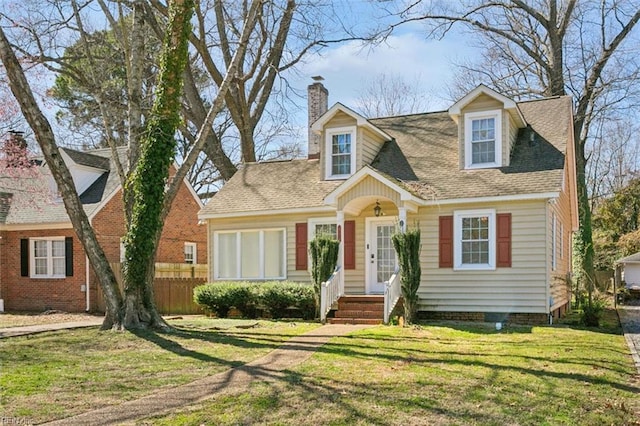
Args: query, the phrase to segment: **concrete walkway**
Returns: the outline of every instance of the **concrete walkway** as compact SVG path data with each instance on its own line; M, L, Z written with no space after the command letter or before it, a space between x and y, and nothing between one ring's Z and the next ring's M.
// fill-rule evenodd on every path
M630 350L634 362L639 374L640 374L640 306L620 305L617 308L624 335Z
M96 317L95 320L88 320L73 322L69 322L23 326L16 327L0 328L0 339L4 338L35 334L44 332L87 327L98 326L103 323L104 318L100 317Z
M239 367L181 386L161 391L143 398L104 408L48 423L48 425L90 425L94 426L130 423L154 415L159 415L223 394L244 391L253 380L276 381L285 380L287 370L305 361L315 351L333 337L342 336L354 331L369 327L365 325L324 325L305 334L293 338L279 348L259 359Z

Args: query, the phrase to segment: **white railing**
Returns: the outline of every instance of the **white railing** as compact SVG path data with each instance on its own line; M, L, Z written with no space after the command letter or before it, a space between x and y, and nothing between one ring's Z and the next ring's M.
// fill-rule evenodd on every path
M338 266L328 280L321 284L320 317L321 321L325 322L327 315L331 309L332 305L344 294L344 286L341 278L340 267Z
M384 304L384 324L389 324L390 316L399 300L401 296L401 292L400 273L398 268L385 283Z

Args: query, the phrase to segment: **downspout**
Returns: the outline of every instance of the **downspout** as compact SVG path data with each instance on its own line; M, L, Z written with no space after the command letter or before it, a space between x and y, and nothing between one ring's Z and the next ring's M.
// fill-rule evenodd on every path
M90 282L89 277L90 269L89 260L87 255L85 255L85 282L86 304L86 312L90 312Z
M550 288L551 284L551 261L550 256L551 254L549 250L550 246L551 232L550 224L551 208L553 202L554 204L554 199L548 199L545 210L545 263L546 267L545 298L545 302L547 306L547 310L549 322L550 326L552 323L552 316L550 308L551 308L550 304L551 296ZM551 244L555 244L554 240Z
M3 245L2 240L3 236L0 236L0 313L4 313L4 302L2 290L2 269L1 269L3 264L2 261L2 247Z

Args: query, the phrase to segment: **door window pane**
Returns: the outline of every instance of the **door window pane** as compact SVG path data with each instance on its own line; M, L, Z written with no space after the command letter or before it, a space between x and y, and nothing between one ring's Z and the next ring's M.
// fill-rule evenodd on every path
M394 271L396 266L396 258L391 237L394 230L394 225L377 225L377 279L379 283L385 282L390 278Z

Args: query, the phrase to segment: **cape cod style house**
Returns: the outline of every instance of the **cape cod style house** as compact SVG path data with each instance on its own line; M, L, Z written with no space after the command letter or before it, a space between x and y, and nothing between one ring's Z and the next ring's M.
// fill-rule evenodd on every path
M0 299L6 310L17 311L31 311L60 310L68 312L77 312L101 310L98 291L98 282L72 226L61 199L57 195L56 186L45 163L34 161L32 170L11 170L10 164L0 172ZM111 263L120 263L123 248L121 242L125 229L121 184L110 149L100 149L83 152L61 147L60 152L73 177L75 186L98 239ZM203 227L198 224L197 213L203 206L192 187L186 181L180 189L165 223L157 255L157 263L206 263L206 237ZM121 148L118 153L122 164L126 164L127 149Z
M321 316L335 322L379 322L387 319L398 298L399 289L396 259L390 235L411 225L421 229L421 256L422 278L419 290L419 316L423 318L542 323L564 313L570 301L571 235L578 227L571 98L557 97L518 103L481 84L446 111L368 119L339 103L328 108L328 91L319 81L308 87L310 129L308 159L245 164L201 211L199 217L208 223L210 280L278 280L309 281L308 243L318 232L333 234L340 242L338 269L323 287ZM371 300L379 299L379 307L366 307Z

